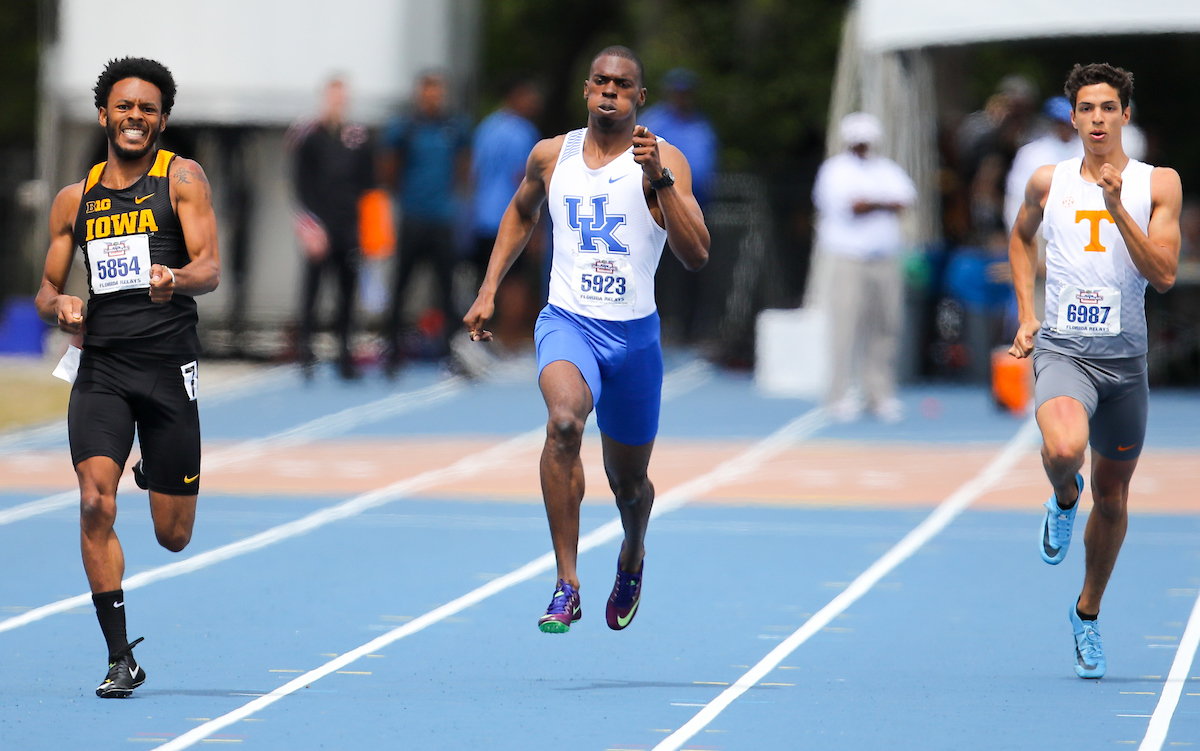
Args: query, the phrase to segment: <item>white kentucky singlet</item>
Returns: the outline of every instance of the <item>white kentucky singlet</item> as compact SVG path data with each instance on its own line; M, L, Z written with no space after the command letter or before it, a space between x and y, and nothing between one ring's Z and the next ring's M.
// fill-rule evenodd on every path
M1085 357L1106 358L1133 357L1147 353L1147 338L1144 295L1147 282L1132 261L1127 246L1105 206L1102 187L1081 178L1081 157L1057 163L1043 214L1043 233L1047 242L1045 317L1038 344L1049 350ZM1135 223L1145 233L1151 216L1151 165L1131 159L1122 172L1121 202Z
M548 298L551 304L576 314L601 320L624 321L643 318L656 312L654 277L668 235L650 213L643 188L643 171L630 149L600 169L590 169L584 161L583 146L587 128L567 133L549 187L549 210L553 225L553 259Z

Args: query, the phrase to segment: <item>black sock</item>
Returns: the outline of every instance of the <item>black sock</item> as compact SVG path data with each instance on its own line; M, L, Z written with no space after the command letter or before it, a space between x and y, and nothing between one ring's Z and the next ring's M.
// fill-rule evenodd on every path
M1086 614L1082 612L1079 608L1077 603L1075 610L1077 615L1081 620L1086 621L1094 621L1098 619L1098 613L1094 614Z
M114 661L114 656L118 651L127 646L126 621L123 590L119 589L114 591L98 593L91 595L95 606L99 623L107 643L110 662Z

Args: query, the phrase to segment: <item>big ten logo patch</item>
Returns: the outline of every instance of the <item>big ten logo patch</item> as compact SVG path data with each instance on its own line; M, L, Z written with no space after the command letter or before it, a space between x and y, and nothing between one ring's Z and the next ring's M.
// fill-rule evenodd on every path
M1090 252L1105 252L1106 248L1100 242L1100 222L1106 220L1111 224L1115 224L1110 213L1105 210L1078 210L1075 214L1075 220L1077 224L1084 221L1089 222L1090 229L1089 242L1083 250Z
M158 231L153 211L149 208L138 211L132 211L86 220L86 241L100 238Z
M581 214L580 207L584 199L577 196L564 196L569 226L579 234L579 252L599 252L596 243L601 241L605 246L608 253L629 254L629 249L615 237L614 231L626 223L626 216L621 214L608 214L607 209L608 195L600 195L591 198L593 213L589 216Z
M95 213L101 211L106 211L111 209L111 199L107 198L86 202L85 213Z

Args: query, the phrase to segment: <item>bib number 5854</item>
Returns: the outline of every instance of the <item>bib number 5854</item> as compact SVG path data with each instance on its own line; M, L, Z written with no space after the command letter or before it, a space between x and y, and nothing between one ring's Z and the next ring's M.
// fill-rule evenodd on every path
M122 278L133 274L138 276L141 272L138 258L134 257L128 260L124 258L99 260L96 265L98 276L100 280Z

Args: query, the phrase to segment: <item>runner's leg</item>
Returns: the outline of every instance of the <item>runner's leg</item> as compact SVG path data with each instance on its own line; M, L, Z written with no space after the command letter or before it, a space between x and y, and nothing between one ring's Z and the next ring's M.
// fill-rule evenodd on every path
M556 360L542 368L539 383L548 411L547 436L540 462L541 485L558 566L558 577L578 590L579 584L576 568L578 545L580 508L585 488L584 476L580 450L586 420L593 407L591 391L577 366L567 360Z
M1124 539L1128 522L1127 505L1130 482L1137 464L1137 459L1123 461L1108 459L1093 450L1091 479L1094 505L1085 528L1086 570L1084 583L1077 606L1080 613L1099 614L1101 600L1112 572Z
M1059 396L1046 401L1037 409L1036 418L1043 437L1042 458L1044 468L1054 490L1060 508L1070 508L1078 499L1078 489L1075 482L1075 476L1083 465L1089 434L1089 420L1087 412L1083 404L1071 397Z
M618 566L627 573L637 573L644 554L644 541L655 495L655 489L647 474L648 466L654 441L638 446L628 446L602 433L604 464L610 487L614 493L625 533L622 556Z
M95 456L77 463L76 469L80 490L81 551L85 570L92 594L120 590L124 571L124 558L122 549L114 529L114 525L117 512L116 493L122 470L114 460L106 456Z
M154 524L156 537L160 545L172 552L181 552L190 541L194 525L197 500L197 495L172 495L151 491L149 495L151 512Z

